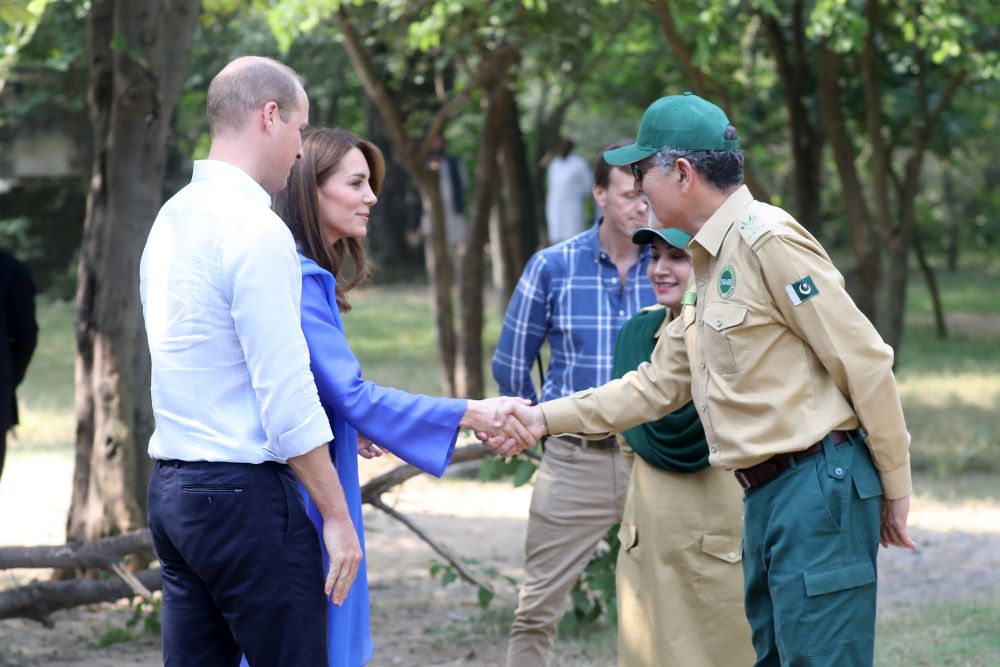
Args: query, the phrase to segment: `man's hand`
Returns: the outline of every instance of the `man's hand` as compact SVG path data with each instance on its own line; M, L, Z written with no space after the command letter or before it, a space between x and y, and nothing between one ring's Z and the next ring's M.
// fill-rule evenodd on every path
M907 520L910 504L910 495L892 500L883 498L882 503L880 544L887 548L892 545L915 549L917 544L907 535Z
M324 444L314 448L308 452L288 459L288 464L308 492L323 518L323 540L329 554L330 566L324 589L334 604L341 605L348 593L358 570L362 554L356 530L351 519L342 487L328 452L328 446Z
M332 602L338 606L343 603L357 574L362 557L362 553L356 530L349 516L345 515L342 517L328 520L324 518L323 529L323 537L329 556L329 569L324 588L326 595L330 597Z
M525 399L513 397L499 397L470 402L461 422L462 426L472 428L479 439L496 454L506 457L515 456L538 441L528 430L516 425L510 428L505 428L505 419L498 415L506 415L516 406L528 406L529 402Z
M382 456L385 451L377 445L369 438L358 432L357 438L358 454L366 459L370 459Z
M536 442L548 434L548 427L540 407L527 405L525 401L515 402L510 401L500 406L494 415L493 429L499 429L502 434L488 438L480 437L489 446L497 446L501 438L513 438L519 441L532 443Z

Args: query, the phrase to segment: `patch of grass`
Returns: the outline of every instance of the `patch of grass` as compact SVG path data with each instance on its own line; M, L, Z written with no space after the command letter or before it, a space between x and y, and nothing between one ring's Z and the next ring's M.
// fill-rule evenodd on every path
M392 285L384 287L366 287L353 292L351 311L343 315L344 329L353 350L361 363L365 377L381 384L419 393L434 395L442 395L442 376L437 345L437 334L426 288ZM486 395L495 395L496 386L489 368L491 356L499 334L500 316L495 298L488 294L486 299L483 344L483 364Z
M946 312L964 311L979 313L998 313L997 300L994 286L1000 275L1000 261L995 257L976 257L953 273L942 270L936 272L943 305ZM907 301L907 311L911 313L933 313L933 308L930 294L922 275L915 267L911 267Z
M929 604L902 608L890 614L883 614L878 623L875 666L880 667L990 667L1000 664L1000 606L997 601Z
M40 299L37 305L37 316L39 324L39 341L24 381L18 390L20 424L16 429L17 439L11 443L12 454L21 449L63 449L72 445L75 422L74 405L74 371L75 349L74 335L75 305L71 302Z

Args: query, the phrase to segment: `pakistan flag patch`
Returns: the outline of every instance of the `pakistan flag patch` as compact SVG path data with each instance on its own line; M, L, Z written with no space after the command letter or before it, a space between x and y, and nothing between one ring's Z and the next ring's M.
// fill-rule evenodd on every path
M786 286L785 290L789 297L793 305L797 306L818 294L818 290L811 276L807 276L799 280Z
M717 288L719 296L723 299L728 299L732 297L736 287L736 274L732 265L727 265L720 271L718 279Z

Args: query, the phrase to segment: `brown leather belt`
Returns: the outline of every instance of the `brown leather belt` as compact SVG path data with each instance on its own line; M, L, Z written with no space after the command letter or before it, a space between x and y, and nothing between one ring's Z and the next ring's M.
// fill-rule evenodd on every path
M596 449L609 450L617 448L617 440L614 436L610 436L597 440L591 440L575 436L565 435L563 436L556 436L560 439L577 446Z
M822 440L801 451L792 453L778 454L763 462L749 468L735 470L734 475L744 489L756 488L772 480L781 472L792 466L793 462L797 462L823 451L823 444ZM847 441L854 432L832 431L827 436L831 444L835 445Z

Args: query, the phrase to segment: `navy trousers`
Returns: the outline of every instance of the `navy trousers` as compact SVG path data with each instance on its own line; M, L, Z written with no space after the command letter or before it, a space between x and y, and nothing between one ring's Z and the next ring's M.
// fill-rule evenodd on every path
M161 563L163 582L162 632L164 665L190 667L222 667L239 665L242 652L252 667L327 667L326 608L322 559L316 531L306 515L293 473L284 465L169 461L156 461L148 492L148 519L154 548Z

